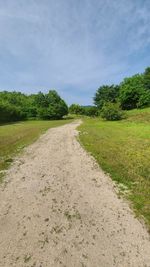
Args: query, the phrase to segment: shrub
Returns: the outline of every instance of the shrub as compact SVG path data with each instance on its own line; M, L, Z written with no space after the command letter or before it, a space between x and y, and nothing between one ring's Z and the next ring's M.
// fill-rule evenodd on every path
M103 106L101 110L101 117L105 119L110 121L114 121L123 119L124 116L122 115L124 115L122 110L120 108L119 104L117 103L106 102Z

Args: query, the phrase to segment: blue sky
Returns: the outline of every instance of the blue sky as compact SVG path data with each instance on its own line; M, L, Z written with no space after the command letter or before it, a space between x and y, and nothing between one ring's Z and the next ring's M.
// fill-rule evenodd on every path
M1 90L17 90L28 93L34 93L40 90L46 92L50 89L56 89L59 93L68 103L91 104L94 93L99 86L104 84L119 83L125 76L129 76L133 74L143 72L145 67L150 66L150 0L25 0L0 0L0 86Z

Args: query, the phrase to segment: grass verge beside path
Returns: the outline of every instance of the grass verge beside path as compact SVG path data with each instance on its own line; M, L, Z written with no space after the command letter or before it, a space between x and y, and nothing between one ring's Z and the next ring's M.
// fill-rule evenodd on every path
M80 133L80 140L83 145L96 159L105 172L109 173L113 179L119 183L119 186L126 197L132 201L134 209L137 215L143 215L150 230L150 122L150 108L145 110L128 112L128 117L126 120L115 122L107 122L100 119L83 119L83 124L79 127Z
M65 119L65 120L45 121L28 121L3 125L0 126L0 180L2 180L3 175L3 171L8 168L8 167L12 161L14 156L19 152L21 151L21 149L35 141L38 137L48 129L54 127L60 126L70 122L73 120Z

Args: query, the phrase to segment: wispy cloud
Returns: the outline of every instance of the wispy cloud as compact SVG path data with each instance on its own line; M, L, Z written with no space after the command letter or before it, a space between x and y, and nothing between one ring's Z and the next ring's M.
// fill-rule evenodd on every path
M149 0L81 0L65 0L61 1L51 0L31 0L27 1L19 0L0 0L0 66L1 78L0 85L1 89L14 89L28 92L34 92L40 90L47 90L50 88L58 88L60 94L65 97L69 103L76 101L82 104L91 103L93 94L98 86L104 83L114 83L119 82L125 75L131 75L136 72L141 72L149 64L150 56L149 50L150 46L150 4Z

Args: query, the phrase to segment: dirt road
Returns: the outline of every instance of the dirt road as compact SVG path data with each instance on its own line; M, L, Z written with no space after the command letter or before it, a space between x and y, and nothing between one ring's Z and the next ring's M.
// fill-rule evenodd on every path
M150 267L150 241L149 236L142 224L136 219L128 206L123 200L118 198L112 183L110 179L102 172L94 161L81 147L76 138L77 133L76 128L79 122L75 122L58 128L51 129L32 145L25 149L24 153L15 162L8 172L5 183L0 188L0 267L7 267L13 266L18 267L49 267L53 266L74 267Z

